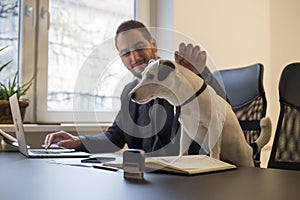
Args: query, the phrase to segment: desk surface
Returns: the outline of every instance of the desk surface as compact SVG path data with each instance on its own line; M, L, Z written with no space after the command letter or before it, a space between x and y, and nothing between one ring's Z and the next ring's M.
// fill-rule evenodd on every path
M300 172L294 171L271 169L247 168L239 168L235 170L222 172L190 176L184 176L167 174L149 173L145 173L145 181L141 183L127 181L123 179L123 171L113 172L89 168L50 164L48 159L28 159L18 153L6 152L8 153L0 152L0 199L7 200L18 200L22 199L35 200L79 200L120 199L124 200L131 199L148 200L152 199L174 200L178 199L183 200L197 199L212 200L254 200L281 200L286 199L291 200L300 198Z

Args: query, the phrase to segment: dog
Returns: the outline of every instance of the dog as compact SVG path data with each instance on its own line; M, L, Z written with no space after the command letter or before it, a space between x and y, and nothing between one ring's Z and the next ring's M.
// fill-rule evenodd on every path
M261 150L269 140L271 135L271 121L269 117L264 118L260 121L261 133L259 137L251 146L247 142L238 120L229 103L215 93L213 88L206 84L203 79L188 69L176 63L169 60L160 60L150 61L142 74L141 80L136 87L133 88L129 94L133 101L142 104L156 98L164 98L171 104L180 108L179 122L181 123L181 130L179 155L187 155L189 146L193 140L199 144L211 157L229 162L239 166L247 166L254 167L253 155Z

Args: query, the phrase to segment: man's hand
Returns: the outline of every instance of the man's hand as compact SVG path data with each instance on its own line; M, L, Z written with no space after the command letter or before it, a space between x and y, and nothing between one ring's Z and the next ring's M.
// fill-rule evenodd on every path
M52 144L56 144L59 146L66 148L74 149L78 148L82 146L82 143L79 137L74 136L71 134L64 131L58 131L60 132L51 133L47 135L44 142L45 146L45 149L48 149L51 145Z
M175 56L175 62L189 69L195 73L197 74L201 74L203 71L205 67L206 63L206 52L201 50L201 49L198 45L194 46L191 44L180 43L179 46L179 50L175 52L174 58Z

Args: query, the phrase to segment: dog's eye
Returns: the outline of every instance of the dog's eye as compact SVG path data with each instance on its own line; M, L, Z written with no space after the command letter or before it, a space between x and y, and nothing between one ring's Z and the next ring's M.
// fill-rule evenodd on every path
M154 75L152 74L147 74L147 76L146 76L148 80L153 80L154 79Z
M148 64L149 64L155 61L154 59L150 59L148 62Z

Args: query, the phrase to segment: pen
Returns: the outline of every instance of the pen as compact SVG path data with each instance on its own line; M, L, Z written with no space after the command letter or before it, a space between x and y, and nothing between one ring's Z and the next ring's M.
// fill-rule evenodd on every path
M106 166L94 165L91 167L98 169L108 170L111 171L116 171L114 172L118 171L118 168L114 167Z

